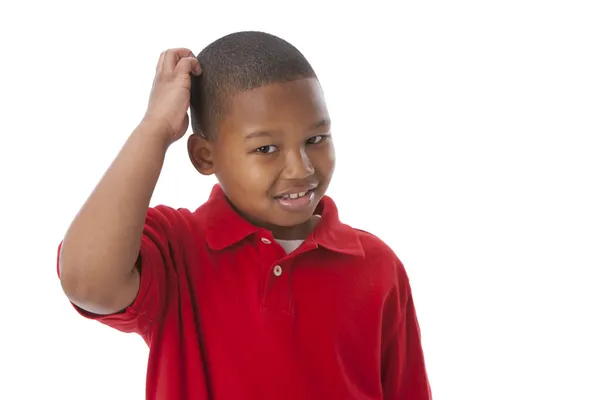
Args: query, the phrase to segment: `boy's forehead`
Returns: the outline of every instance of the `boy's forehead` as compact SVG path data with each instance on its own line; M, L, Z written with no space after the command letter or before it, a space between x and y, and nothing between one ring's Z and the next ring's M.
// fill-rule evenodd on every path
M233 95L229 102L228 109L223 124L236 131L250 129L265 129L264 125L299 124L307 126L321 120L328 120L329 116L321 87L317 79L313 78L307 78L281 83L275 83L269 84Z

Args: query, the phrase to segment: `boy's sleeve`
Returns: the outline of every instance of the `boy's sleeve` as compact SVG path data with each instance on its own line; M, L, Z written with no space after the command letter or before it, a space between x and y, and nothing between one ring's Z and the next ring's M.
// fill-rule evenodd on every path
M388 321L394 321L388 324L390 329L383 342L382 375L383 392L385 400L399 399L416 400L432 400L431 391L426 369L421 342L421 337L410 285L402 264L400 262L399 283L395 294L390 297L388 305Z
M166 303L167 289L167 282L169 270L173 271L173 263L171 255L173 244L177 242L175 228L177 224L177 211L164 206L159 206L148 210L141 242L140 251L137 262L140 269L140 287L134 302L122 312L106 315L99 315L91 313L71 303L77 312L85 318L95 320L123 332L130 333L137 333L145 337L150 326L162 313L161 307ZM60 277L58 262L59 262L61 243L58 248L57 265L57 271Z

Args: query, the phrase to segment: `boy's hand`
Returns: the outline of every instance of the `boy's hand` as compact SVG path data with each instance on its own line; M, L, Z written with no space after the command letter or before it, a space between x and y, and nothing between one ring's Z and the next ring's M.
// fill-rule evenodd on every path
M157 65L155 78L150 96L147 112L144 117L144 122L151 124L165 134L169 143L173 143L184 135L188 127L189 122L188 111L190 104L191 73L197 76L202 72L198 61L192 52L187 48L169 49L162 53Z

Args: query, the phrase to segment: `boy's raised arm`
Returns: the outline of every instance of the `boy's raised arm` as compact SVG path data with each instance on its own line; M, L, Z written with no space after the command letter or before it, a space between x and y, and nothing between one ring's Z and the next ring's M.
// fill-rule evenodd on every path
M200 75L200 65L189 49L173 49L163 53L160 57L146 115L128 139L71 224L62 242L59 260L59 271L63 290L72 302L83 309L96 314L111 314L127 308L136 298L140 282L140 274L135 265L138 257L145 220L150 200L162 168L166 151L170 145L184 135L188 126L188 112L190 97L190 73Z

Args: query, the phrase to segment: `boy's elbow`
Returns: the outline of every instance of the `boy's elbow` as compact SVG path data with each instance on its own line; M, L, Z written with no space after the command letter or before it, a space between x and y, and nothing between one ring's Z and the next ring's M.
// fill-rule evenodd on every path
M118 312L130 305L137 293L137 289L133 288L135 283L133 277L122 279L107 279L106 275L99 279L95 278L95 274L85 273L85 267L77 266L66 264L65 265L59 264L61 288L69 300L78 307L94 314L105 315ZM90 268L86 271L94 270Z
M97 308L106 302L101 292L99 282L93 282L93 280L84 278L81 273L79 268L67 264L59 263L59 270L61 287L64 293L70 301L79 307L89 311L90 305L94 308Z
M92 270L84 263L76 258L67 246L67 248L63 245L60 252L58 262L58 272L61 285L63 291L68 298L72 300L79 300L87 298L94 294L94 285L93 281L86 272Z

